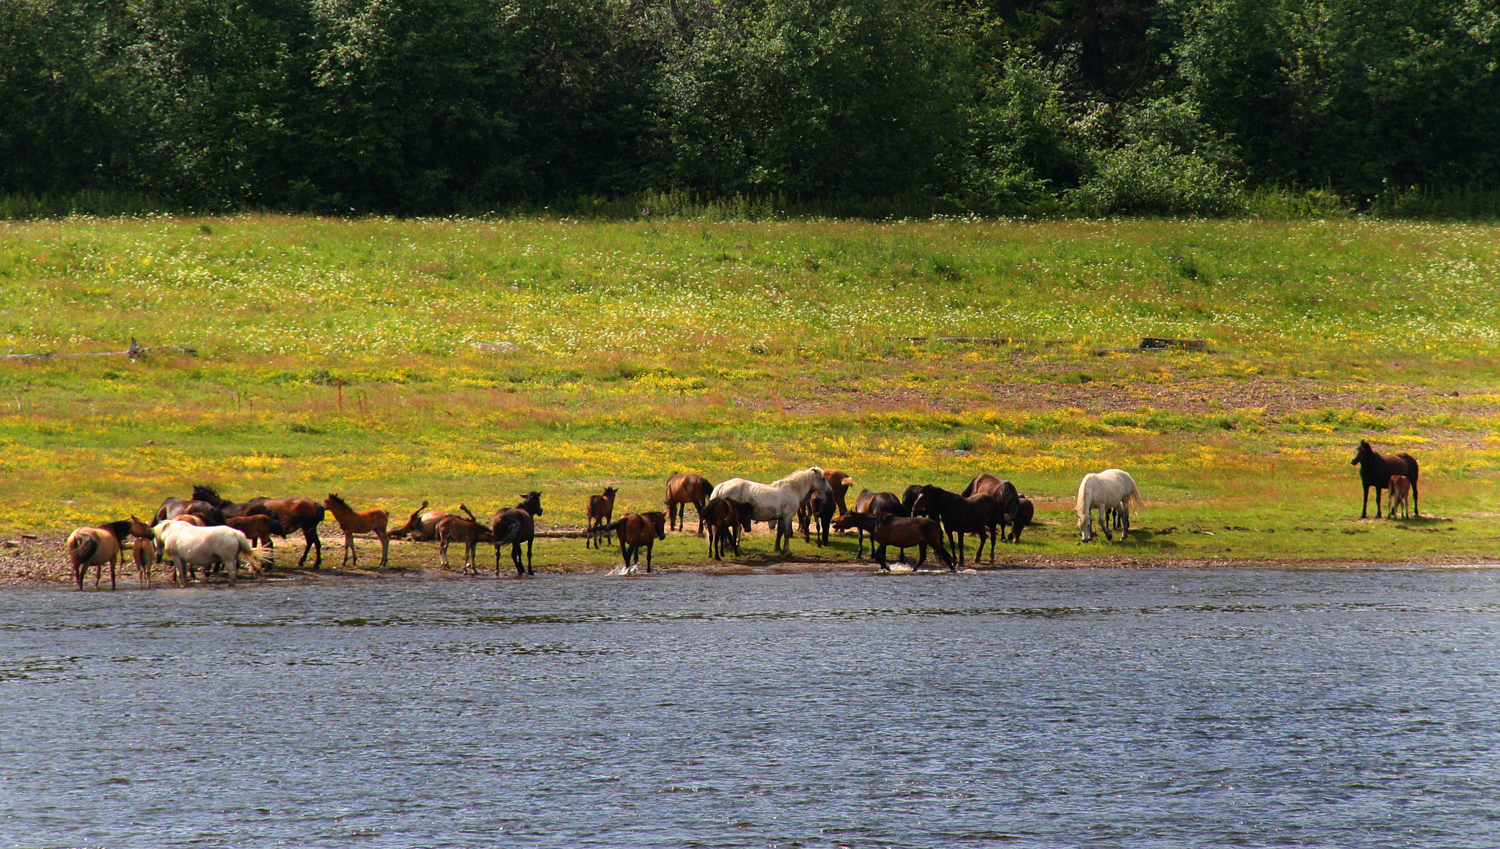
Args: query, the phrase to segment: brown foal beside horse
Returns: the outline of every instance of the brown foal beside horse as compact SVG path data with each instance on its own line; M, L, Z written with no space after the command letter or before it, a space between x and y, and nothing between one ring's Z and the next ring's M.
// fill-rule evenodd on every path
M388 528L388 511L376 508L364 511L356 511L346 501L336 494L330 493L322 505L333 513L345 537L345 550L344 563L347 563L352 554L355 569L357 566L357 551L354 546L353 538L356 533L375 533L382 543L382 560L379 567L384 568L388 563L389 541Z
M1391 493L1388 517L1395 520L1398 506L1403 509L1403 518L1410 518L1409 505L1408 499L1411 491L1410 481L1403 475L1392 475L1389 480L1389 489Z
M727 547L732 543L736 557L740 555L739 540L741 531L751 531L753 509L749 504L726 498L716 498L710 500L705 506L703 514L708 526L709 553L711 558L721 561Z
M685 529L685 508L687 504L692 503L699 515L698 535L703 535L704 531L703 510L713 490L713 485L700 474L692 473L673 473L666 482L665 504L667 508L669 521L669 530Z
M1362 519L1367 518L1369 490L1373 487L1376 491L1377 518L1381 517L1381 490L1388 487L1392 476L1403 476L1408 479L1411 489L1413 514L1420 519L1418 484L1419 469L1416 459L1407 453L1383 454L1376 452L1368 441L1362 439L1350 465L1360 465L1360 475L1363 488Z
M448 553L449 544L455 540L463 542L465 549L464 573L477 575L477 543L493 540L491 527L478 521L465 505L460 505L460 509L467 513L468 517L451 514L446 514L436 522L435 532L439 547L441 568L445 570L450 568Z
M900 548L917 547L919 551L918 561L914 569L920 569L925 561L927 548L931 546L939 560L952 571L957 571L955 561L943 545L943 530L937 521L928 518L895 516L891 514L872 515L855 510L848 513L834 524L836 530L845 530L856 527L870 533L874 556L882 571L890 571L886 558L887 547L892 544Z
M437 509L428 510L429 501L424 500L419 508L411 514L406 524L399 528L391 529L388 534L392 538L407 538L413 541L433 541L437 539L436 526L438 521L449 514L445 511Z
M618 492L617 488L611 486L604 489L602 495L593 495L589 497L586 506L586 526L588 530L592 530L611 521L614 504ZM602 547L602 536L587 535L585 540L587 546Z
M648 573L652 571L652 555L655 541L666 537L666 514L660 511L650 511L645 513L627 513L622 519L590 530L590 535L601 535L613 532L619 541L624 568L629 572L639 561L639 554L642 547L646 549Z

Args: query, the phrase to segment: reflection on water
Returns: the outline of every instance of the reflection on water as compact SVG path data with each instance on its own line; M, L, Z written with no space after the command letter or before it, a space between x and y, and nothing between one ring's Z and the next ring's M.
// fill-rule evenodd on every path
M657 576L642 580L547 576L536 580L409 581L108 593L13 589L0 596L0 834L6 845L735 846L1495 846L1500 839L1500 571L1237 571L1023 571L968 575Z

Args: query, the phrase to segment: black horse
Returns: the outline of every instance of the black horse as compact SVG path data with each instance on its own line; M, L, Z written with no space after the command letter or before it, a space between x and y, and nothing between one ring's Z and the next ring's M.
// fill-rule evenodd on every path
M998 528L1002 519L998 500L990 494L977 494L966 498L932 485L922 487L911 508L912 516L924 516L939 519L951 545L956 550L958 566L962 566L964 557L964 534L976 533L980 540L974 560L978 561L982 555L985 541L990 540L992 563L994 558L994 542L999 533Z
M1377 515L1381 515L1381 490L1388 488L1391 475L1404 475L1410 482L1413 513L1420 518L1418 495L1418 462L1408 453L1382 454L1375 451L1367 440L1361 440L1351 465L1360 465L1360 475L1363 487L1363 500L1361 518L1367 518L1368 498L1370 488L1374 487L1376 491Z

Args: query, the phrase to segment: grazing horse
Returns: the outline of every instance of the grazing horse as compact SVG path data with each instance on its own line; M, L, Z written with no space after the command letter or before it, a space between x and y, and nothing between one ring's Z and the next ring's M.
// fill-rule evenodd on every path
M225 524L225 515L218 505L210 501L199 498L198 487L194 487L194 499L188 500L172 497L167 498L160 506L154 515L153 525L169 519L181 518L184 514L199 517L205 526L220 525Z
M1403 518L1410 518L1410 512L1406 510L1411 489L1410 481L1403 475L1392 475L1389 481L1389 488L1391 492L1389 511L1389 519L1395 519L1398 506L1403 509Z
M438 521L449 514L442 510L428 510L428 501L424 500L419 508L411 514L406 524L399 528L390 530L388 535L392 538L408 538L414 541L432 541L437 539L436 528Z
M893 515L898 516L907 515L902 512L901 501L891 492L875 492L865 489L860 492L856 499L854 511L870 515ZM862 559L865 530L861 525L855 524L858 534L856 559ZM874 543L872 539L872 556L874 551ZM904 548L901 556L904 560Z
M929 518L917 517L902 517L891 514L870 514L855 509L838 520L834 527L838 530L846 530L852 527L869 532L872 540L872 554L882 571L891 571L885 557L888 545L894 545L902 549L915 546L919 548L919 559L914 569L920 569L925 562L927 548L931 546L939 560L953 572L957 567L951 555L943 546L943 531L939 523Z
M590 495L586 505L586 526L589 531L610 522L618 489L611 486L604 489L602 495ZM586 547L592 546L597 547L602 546L602 537L590 534L586 536Z
M692 503L699 515L698 535L704 535L704 526L702 512L715 487L702 475L694 473L673 473L666 482L665 501L669 517L669 530L685 529L685 508L687 504Z
M1011 482L989 473L983 473L973 479L961 493L964 498L979 493L986 493L995 497L999 504L1002 518L999 526L1002 538L1006 538L1005 528L1010 516L1015 513L1017 500L1019 496L1017 489Z
M244 554L247 564L257 570L267 551L263 546L252 547L244 534L232 528L224 526L199 527L178 521L167 521L155 525L152 529L157 544L174 563L174 582L185 586L189 565L201 565L207 567L216 563L228 564L231 586L236 584L240 556Z
M994 559L994 543L1001 518L999 503L991 494L980 494L964 497L931 485L925 485L912 505L912 515L939 518L950 543L956 549L958 566L963 566L965 546L964 536L968 533L977 534L980 540L975 557L976 562L982 557L985 541L990 541L992 563Z
M1023 495L1017 497L1016 509L1008 521L1011 529L1008 539L1013 543L1019 542L1022 529L1030 524L1034 514L1034 507L1031 501Z
M1138 507L1144 506L1138 487L1128 473L1119 469L1109 469L1102 472L1086 474L1080 483L1075 505L1081 539L1086 542L1093 538L1093 514L1097 509L1101 527L1107 539L1113 540L1112 534L1106 519L1107 511L1119 507L1123 518L1122 540L1128 538L1129 528L1129 502L1133 499Z
M389 539L387 527L388 523L388 511L379 508L356 512L346 501L336 494L330 493L322 505L333 513L345 537L345 564L352 554L355 569L357 567L357 551L354 546L353 539L356 533L374 532L382 544L382 560L379 568L384 568L388 563Z
M534 517L543 514L540 500L541 492L532 491L520 496L521 502L515 507L496 512L491 518L491 528L495 550L495 573L498 578L500 570L501 547L506 544L511 545L511 557L519 577L523 575L534 575L532 564L532 548L535 536ZM524 543L526 547L524 570L520 546Z
M643 514L628 513L621 519L590 530L589 535L600 536L612 532L616 534L620 546L624 571L632 574L638 566L640 549L644 548L647 555L647 573L652 572L652 555L655 541L666 537L666 514L660 511L651 511Z
M205 501L223 510L226 515L246 515L267 510L276 513L286 533L302 530L306 544L298 563L299 568L303 565L310 551L316 548L314 571L319 570L321 563L321 542L316 527L326 518L326 508L315 500L304 498L277 498L257 497L242 503L233 503L221 498L212 486L194 486L194 498Z
M793 522L798 505L814 489L831 499L833 492L821 468L810 467L791 474L770 484L763 484L739 478L733 478L714 487L710 497L725 497L747 502L753 506L753 521L776 522L777 528L775 549L788 554L793 533Z
M459 507L467 514L468 518L454 514L444 514L435 524L435 538L439 543L440 567L445 570L449 569L448 548L452 541L463 541L465 550L464 573L469 574L477 574L477 543L493 540L491 527L478 521L464 504Z
M732 544L736 558L740 553L739 544L740 532L751 530L753 510L748 504L725 498L716 498L709 501L705 506L703 515L707 523L708 529L709 553L711 558L721 561L727 546Z
M79 528L72 532L67 539L65 545L78 590L82 591L89 565L95 568L95 589L99 588L102 577L102 566L107 562L111 568L111 589L115 591L117 584L117 566L123 550L123 542L133 536L151 536L150 528L132 516L130 519L115 521L97 527Z
M1376 490L1377 516L1381 515L1381 490L1389 486L1390 478L1394 475L1402 475L1410 482L1413 514L1420 519L1418 483L1419 470L1417 460L1407 453L1381 454L1374 450L1368 441L1362 439L1350 465L1360 465L1360 475L1363 487L1363 501L1361 518L1367 518L1369 491L1373 486Z

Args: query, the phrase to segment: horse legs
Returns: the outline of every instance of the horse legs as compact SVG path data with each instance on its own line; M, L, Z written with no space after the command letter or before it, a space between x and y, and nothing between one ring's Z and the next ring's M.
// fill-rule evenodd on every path
M704 526L704 519L703 512L706 505L706 501L699 499L694 502L699 521L697 533L698 536L703 536L705 531ZM684 518L684 527L685 525L685 505L683 506Z
M385 527L377 528L377 534L381 540L382 548L382 555L381 568L387 567L388 563L389 540L388 531Z
M109 564L111 567L111 590L114 591L117 589L116 584L116 568L117 562L115 558L111 558Z
M1420 518L1420 511L1419 507L1417 482L1414 477L1411 481L1411 489L1412 513L1416 518Z
M448 556L448 547L451 539L445 536L439 539L440 563L440 567L446 571L450 569L450 562Z
M1363 495L1361 519L1367 518L1368 500L1370 486L1367 483L1363 488ZM1379 493L1377 489L1377 499Z
M534 575L534 571L532 565L532 546L534 541L534 537L527 540L526 549L526 573L529 575Z
M872 556L880 566L881 571L889 572L890 568L886 560L886 553L887 545L884 543L879 544L878 549L874 548L875 542L872 536Z
M1120 512L1122 524L1122 541L1128 539L1130 530L1130 518L1128 502L1122 501L1120 508Z
M351 554L353 554L354 568L357 568L357 551L354 546L353 533L345 530L345 547L343 560L340 567L343 568L348 564Z
M647 565L648 574L652 572L652 563L654 544L654 537L646 543Z

